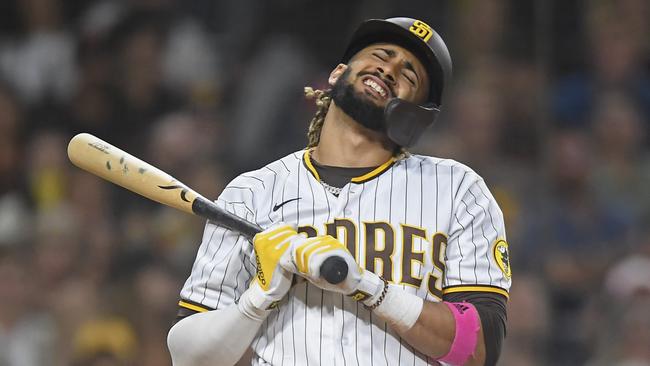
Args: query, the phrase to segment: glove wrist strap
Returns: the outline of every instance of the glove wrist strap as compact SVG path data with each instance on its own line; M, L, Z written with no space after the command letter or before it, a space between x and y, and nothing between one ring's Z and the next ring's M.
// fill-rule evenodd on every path
M369 310L373 310L377 308L382 303L385 298L386 297L389 286L387 281L382 277L379 278L383 281L383 286L381 291L379 294L372 297L364 301L364 307Z
M374 304L377 300L385 287L385 280L376 274L367 270L364 270L361 280L356 289L351 293L347 295L351 297L355 300L363 302L367 306Z
M251 286L248 290L243 293L238 302L238 307L241 313L254 320L262 321L271 313L268 309L272 308L275 302L267 299L255 288Z

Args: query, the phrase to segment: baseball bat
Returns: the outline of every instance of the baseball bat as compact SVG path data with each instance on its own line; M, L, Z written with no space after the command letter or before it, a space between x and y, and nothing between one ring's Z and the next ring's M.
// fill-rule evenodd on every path
M227 211L223 210L214 203L165 172L110 144L88 133L80 133L73 137L69 143L67 151L70 160L74 165L104 179L114 183L142 196L185 212L199 216L219 225L242 234L251 240L258 233L262 231L261 227ZM320 269L321 274L330 284L337 284L343 281L347 276L348 268L346 263L341 257L333 256L324 261Z

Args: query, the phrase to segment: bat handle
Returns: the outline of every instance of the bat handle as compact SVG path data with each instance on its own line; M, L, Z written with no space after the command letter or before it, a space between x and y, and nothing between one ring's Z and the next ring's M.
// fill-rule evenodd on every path
M216 224L237 232L252 240L255 235L263 230L261 227L227 211L217 208L214 203L203 197L197 197L192 204L192 211L196 214L209 220Z
M195 213L199 215L207 218L219 224L242 234L252 240L256 234L262 231L261 227L226 211L216 210L212 209L213 203L202 197L197 197L193 203L192 208ZM343 258L337 256L333 256L325 260L322 264L320 270L321 276L329 283L335 285L342 282L347 276L348 272L348 268L347 264Z

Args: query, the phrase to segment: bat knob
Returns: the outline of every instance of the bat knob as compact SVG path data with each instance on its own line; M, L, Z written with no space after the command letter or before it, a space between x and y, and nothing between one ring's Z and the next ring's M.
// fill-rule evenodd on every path
M320 272L322 276L325 280L331 284L335 285L340 283L346 279L348 272L348 268L347 264L343 258L337 256L333 256L326 259L321 265Z

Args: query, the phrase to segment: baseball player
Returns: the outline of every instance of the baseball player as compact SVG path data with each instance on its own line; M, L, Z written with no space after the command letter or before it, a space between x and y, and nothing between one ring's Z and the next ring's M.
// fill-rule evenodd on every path
M168 334L168 344L174 365L234 365L250 346L253 365L495 365L505 333L506 303L511 282L511 271L502 213L482 178L469 168L453 160L411 154L405 149L413 145L438 114L443 92L451 77L451 59L442 38L424 22L407 17L364 21L355 33L342 59L329 75L330 90L323 91L306 88L306 94L315 99L318 109L308 131L309 146L252 172L243 173L226 186L216 204L267 229L250 242L239 234L208 222L190 275L180 293L178 320ZM320 277L320 265L333 255L343 258L350 268L344 281L334 286Z

